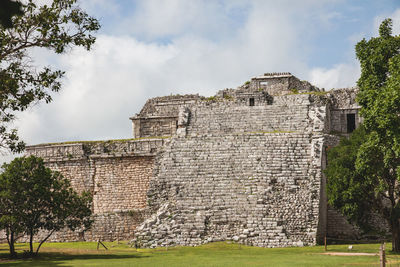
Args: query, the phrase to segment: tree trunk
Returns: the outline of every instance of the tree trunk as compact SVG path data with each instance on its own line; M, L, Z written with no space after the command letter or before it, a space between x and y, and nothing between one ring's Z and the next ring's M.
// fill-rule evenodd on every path
M11 231L10 232L9 238L6 239L8 239L10 254L11 257L16 257L15 246L14 242L15 243L14 233L15 232Z
M33 252L33 231L31 228L29 234L30 234L30 238L29 243L30 241L29 245L30 243L30 253L32 256Z
M47 241L47 239L56 231L55 229L53 230L48 234L46 238L41 241L40 242L38 246L36 252L36 256L38 253L40 248L45 241Z
M393 219L392 222L392 251L395 252L400 252L400 224L398 219Z

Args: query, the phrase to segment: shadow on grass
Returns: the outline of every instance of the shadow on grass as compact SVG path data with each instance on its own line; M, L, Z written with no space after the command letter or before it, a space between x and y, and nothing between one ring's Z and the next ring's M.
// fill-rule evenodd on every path
M19 254L17 259L11 259L8 254L0 253L0 265L3 266L57 266L61 265L66 266L64 261L77 260L112 260L142 258L150 257L149 256L134 254L78 254L68 254L56 252L44 252L33 258L23 258L21 253Z

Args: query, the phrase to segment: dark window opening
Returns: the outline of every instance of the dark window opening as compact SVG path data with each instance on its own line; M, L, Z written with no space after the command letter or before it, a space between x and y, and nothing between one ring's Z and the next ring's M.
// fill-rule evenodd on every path
M355 120L355 114L347 114L347 132L350 133L354 131L356 127Z
M267 93L265 92L263 92L263 94L264 98L267 103L267 105L272 105L273 103L273 97Z
M250 98L249 101L249 106L254 106L255 105L255 101L254 98Z

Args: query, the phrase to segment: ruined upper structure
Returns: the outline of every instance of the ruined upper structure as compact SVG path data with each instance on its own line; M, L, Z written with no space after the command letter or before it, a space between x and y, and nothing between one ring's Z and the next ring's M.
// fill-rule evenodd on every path
M259 123L254 127L249 125L246 129L263 130L294 130L295 125L286 125L292 120L297 120L294 116L296 112L287 111L299 104L294 102L292 106L283 107L278 113L271 113L270 110L274 110L276 106L281 106L283 101L291 99L297 99L304 95L314 101L323 101L319 105L326 105L329 110L324 127L324 132L327 133L333 132L346 134L351 132L359 125L360 121L358 114L359 106L355 103L356 88L337 89L327 92L323 91L306 81L302 81L288 72L282 73L266 73L263 75L254 77L243 85L235 89L225 89L218 92L215 96L207 98L197 95L174 95L149 99L139 114L137 114L131 118L133 126L133 138L150 137L171 137L177 134L177 129L184 126L179 124L179 115L185 114L185 107L204 105L209 106L214 102L219 104L213 106L235 105L243 107L260 106L268 113L264 116L279 117L278 124L273 126L268 122L261 125ZM226 122L231 123L229 116L232 114L226 113ZM289 120L277 115L280 113L285 113ZM232 127L238 129L242 128L233 123ZM204 129L207 132L212 131L212 128ZM273 107L264 107L272 104ZM213 118L209 118L211 124Z
M198 100L203 98L198 95L187 95L183 96L178 95L174 96L158 97L148 100L139 114L130 118L133 124L133 138L163 136L172 136L176 131L178 124L178 119L179 107L189 105L194 103Z
M137 245L150 247L180 245L196 245L217 240L233 240L248 244L268 247L313 245L325 235L338 235L338 224L343 234L343 224L350 234L355 233L342 217L327 208L325 188L326 181L322 171L326 164L326 148L337 144L340 136L352 132L361 122L355 100L356 88L341 89L324 92L305 81L301 81L289 73L267 73L252 79L236 89L225 89L208 98L197 95L183 95L159 97L148 100L140 113L132 117L134 139L102 142L80 142L65 144L39 145L27 147L27 153L42 156L51 168L58 170L71 179L73 186L79 190L89 190L94 194L93 205L95 224L90 232L59 232L56 240L95 240L134 239Z

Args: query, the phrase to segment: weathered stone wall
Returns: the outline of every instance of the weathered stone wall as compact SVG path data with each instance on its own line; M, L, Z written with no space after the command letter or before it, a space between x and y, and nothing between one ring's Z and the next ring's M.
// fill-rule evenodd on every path
M209 134L220 134L261 131L265 132L286 131L311 132L313 126L309 115L311 102L310 101L310 95L306 94L295 94L291 95L281 96L274 97L274 101L273 105L267 105L265 102L251 107L245 104L227 100L221 101L202 101L195 106L190 108L190 122L188 128L188 135L191 136Z
M138 157L104 158L92 159L94 186L93 210L95 214L111 212L128 211L133 211L145 209L147 205L146 193L149 185L149 181L152 176L153 166L153 157Z
M153 215L139 227L134 241L143 246L195 245L218 240L233 240L248 244L268 247L310 245L322 241L324 236L332 232L330 221L338 218L327 211L326 179L322 171L326 166L326 148L337 144L339 137L329 134L334 126L335 114L329 111L333 108L341 108L349 105L348 101L354 101L354 97L348 100L348 92L309 92L313 89L308 87L307 92L295 92L284 95L274 94L272 102L264 101L262 94L258 93L252 95L260 101L254 101L254 106L250 106L246 100L250 96L227 89L219 92L217 98L206 101L199 101L188 109L189 118L183 135L178 138L174 138L157 160L155 176L151 182L148 197ZM288 85L276 78L276 86ZM346 230L351 231L348 223Z
M334 241L338 242L342 241L343 242L347 240L358 240L361 236L361 232L359 228L349 223L347 219L341 214L336 210L331 207L328 207L327 211L329 219L327 223L327 239L331 238Z
M80 192L89 190L93 195L93 213L94 223L90 231L83 232L79 230L73 232L66 230L56 233L52 236L51 241L101 240L132 239L135 228L144 220L146 214L147 200L146 194L149 186L149 181L153 174L154 155L163 145L164 139L150 139L148 140L134 140L99 142L87 142L71 144L61 144L32 146L27 148L27 155L35 155L43 157L46 163L51 169L59 171L70 180L74 189ZM43 236L47 233L41 233L39 237Z
M179 107L191 104L204 97L192 94L191 94L186 95L174 95L159 97L152 98L148 100L140 112L137 116L142 118L155 117L162 117L171 116L169 117L177 116Z
M131 118L133 127L133 138L148 137L173 136L176 132L177 126L177 120L180 107L184 107L194 103L200 99L205 98L198 95L173 95L169 96L152 98L148 100L140 112Z
M171 136L175 134L177 127L177 114L173 117L159 117L140 119L132 119L133 124L134 128L134 136L139 138L140 137L152 137Z
M358 115L360 107L356 101L357 88L344 88L342 89L337 89L330 91L328 97L330 101L330 114L331 122L330 131L338 133L348 133L348 121L347 114L355 114L355 127L357 128L362 122L362 117Z
M285 95L274 95L272 103L263 100L261 94L255 94L260 101L255 101L253 106L249 106L244 95L227 89L219 92L218 97L207 101L200 101L188 108L189 118L183 135L172 139L157 159L155 175L151 182L148 197L153 215L139 227L134 241L143 246L195 245L218 240L233 240L248 244L266 247L311 245L322 241L324 236L331 232L327 227L328 222L337 218L327 212L326 179L322 171L326 166L326 148L337 144L340 137L329 134L332 126L331 109L346 106L346 101L354 101L343 97L348 92L340 93L317 92L293 93ZM225 97L230 93L234 98Z
M324 189L325 183L321 172L322 166L326 112L327 105L322 101L316 103L310 94L293 94L284 96L275 96L273 105L249 106L237 101L215 101L201 102L189 107L189 117L186 136L171 139L157 159L155 176L151 181L148 197L153 216L147 220L139 227L135 241L144 246L196 245L217 240L233 240L248 244L267 247L312 245L326 233L326 213L320 216L320 210L326 210L326 198Z
M195 138L175 138L165 149L156 166L156 178L152 179L148 196L151 209L155 210L155 215L144 223L139 229L137 239L143 246L195 245L218 240L234 240L253 245L271 247L283 246L312 245L316 243L317 232L319 221L319 213L321 178L318 169L312 157L318 158L321 137L311 140L309 134L289 133L246 133L215 136L203 136Z
M280 76L276 76L276 78L272 78L268 76L263 76L266 78L260 77L256 77L251 80L250 88L257 90L262 90L267 92L271 95L281 95L288 92L289 91L290 79L290 75L285 75L281 77Z
M361 117L359 115L359 110L357 109L332 109L331 112L331 131L338 133L349 133L347 128L348 122L347 114L354 114L355 116L355 127L358 128L362 121Z
M71 185L76 191L81 192L86 191L93 192L94 185L91 173L91 164L87 158L82 158L74 160L70 159L62 160L57 162L55 161L46 163L47 167L60 172L67 178L71 181Z
M91 156L98 155L119 157L120 156L149 156L153 155L163 146L164 140L163 138L140 138L136 139L117 140L99 141L70 142L66 143L43 144L28 146L26 149L25 156L34 155L42 158L47 162L55 162L69 160L85 159Z
M70 160L55 162L48 162L47 166L62 173L67 178L71 181L73 188L79 192L88 191L93 194L93 210L94 214L135 210L143 209L147 206L146 196L149 180L152 175L154 161L152 156L137 156L129 157L100 156L76 161Z
M307 81L301 81L290 73L286 72L281 73L266 73L263 75L252 78L251 81L243 86L242 89L249 89L255 91L266 91L269 95L276 96L285 95L292 92L304 92L319 91L319 89L313 86Z

